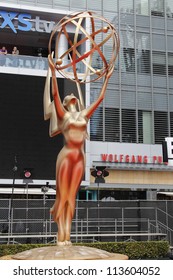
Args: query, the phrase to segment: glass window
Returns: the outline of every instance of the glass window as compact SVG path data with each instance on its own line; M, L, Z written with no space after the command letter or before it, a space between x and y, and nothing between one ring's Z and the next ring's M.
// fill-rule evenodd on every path
M159 16L163 17L164 15L164 4L165 0L152 0L150 1L151 3L151 15L155 16Z
M90 125L90 140L97 141L103 141L103 111L102 107L99 107L94 113L92 117L91 116Z
M86 200L86 191L81 190L79 191L77 196L78 200Z
M138 31L136 39L136 53L137 69L138 73L150 73L150 52L147 48L149 47L149 34L145 33L139 33Z
M166 54L161 52L153 51L153 74L162 75L166 75Z
M127 0L129 1L125 0L120 0L122 1L119 1L120 12L123 13L133 13L134 11L133 0Z
M31 4L31 5L35 4L35 0L22 0L22 2L21 0L22 4ZM44 1L38 0L39 5L40 4L44 3ZM13 1L7 1L10 2L15 2ZM16 2L17 2L17 1L16 0ZM52 6L52 5L51 4L51 6Z
M41 0L37 0L37 5L40 6L51 6L52 8L52 1ZM26 1L25 0L25 2L26 2Z
M138 111L138 134L139 140L138 138L139 143L148 144L152 144L153 142L152 124L152 116L151 112L143 111Z
M120 36L120 40L121 44L120 45L126 48L134 48L135 46L134 41L135 43L135 35L133 27L129 26L131 25L126 25L125 30L121 31Z
M166 3L166 11L167 17L173 17L173 1L171 0L167 0Z
M123 48L124 63L126 71L129 72L135 72L135 54L134 49L128 48Z
M168 53L168 73L171 77L173 74L173 53Z
M154 114L154 124L155 140L155 144L161 144L165 139L165 137L168 137L168 117L167 112L165 112L155 111Z
M140 73L150 73L150 51L148 50L140 50L142 51L137 50L137 72Z
M91 116L90 125L90 140L97 141L103 141L103 111L102 104L101 104L94 113L92 117ZM100 89L97 89L93 88L92 90L91 88L90 100L91 104L96 100L100 92Z
M117 12L117 0L103 0L103 8L104 10L113 11Z
M119 109L111 108L105 108L105 141L110 142L119 142L120 139L119 138L120 133L119 132Z
M165 82L163 81L167 79L161 78L159 79L163 82L162 83L159 88L159 81L160 82L158 78L156 78L155 81L157 82L158 86L158 87L155 87L155 82L152 84L154 84L153 91L153 106L155 111L167 111L168 109L168 100L166 92L166 89L165 88L161 89L160 87L162 87Z
M118 13L113 11L112 12L105 10L103 12L103 16L105 19L109 19L109 22L113 24L116 29L118 30Z
M88 0L86 1L84 0L82 1L87 2L87 9L92 11L93 10L97 10L97 11L102 9L102 0L92 1L94 0ZM78 3L82 2L78 0L77 0Z
M138 14L145 15L149 15L149 9L148 0L136 0L136 13Z
M122 142L132 143L136 143L136 114L135 110L123 109L122 110Z
M120 37L120 52L121 68L123 72L127 71L130 72L134 72L135 70L135 61L134 42L134 31L132 27L128 25L126 26L126 30L121 32Z
M170 127L171 135L169 136L173 137L173 112L170 112Z
M75 0L70 0L70 3L71 7L77 7L78 9L82 8L86 8L86 1L82 0L81 1Z
M70 4L70 0L62 0L64 1L60 0L53 0L53 7L56 8L61 8L63 5L63 7L67 7L68 8Z
M142 76L142 85L140 86L138 86L137 103L139 110L147 111L152 110L152 102L153 100L151 90L151 82L150 75L146 76L147 77ZM140 85L140 78L139 80L138 79Z

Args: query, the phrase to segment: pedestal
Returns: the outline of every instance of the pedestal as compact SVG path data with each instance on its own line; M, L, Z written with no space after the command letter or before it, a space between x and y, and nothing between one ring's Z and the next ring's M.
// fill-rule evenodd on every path
M128 256L121 254L110 253L104 250L102 250L95 248L84 246L76 246L73 245L69 246L50 246L38 248L36 248L19 253L12 256L12 259L17 260L102 260L127 260Z

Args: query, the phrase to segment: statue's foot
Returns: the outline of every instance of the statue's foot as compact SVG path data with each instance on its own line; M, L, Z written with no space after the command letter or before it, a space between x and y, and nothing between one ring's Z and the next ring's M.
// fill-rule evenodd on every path
M64 240L66 241L57 241L57 245L60 246L71 246L72 244L73 243L69 240Z
M65 246L66 245L66 241L57 241L57 245L60 246Z
M65 241L66 245L67 246L71 246L72 244L73 243L69 240L67 240Z

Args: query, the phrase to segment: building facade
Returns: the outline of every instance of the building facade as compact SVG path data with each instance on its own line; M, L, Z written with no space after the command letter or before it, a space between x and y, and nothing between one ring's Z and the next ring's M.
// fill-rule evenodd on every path
M92 10L106 18L115 25L120 37L120 50L113 74L109 82L105 99L91 119L89 128L90 140L86 140L86 171L79 195L81 199L109 198L118 199L155 199L158 192L171 191L173 180L173 169L162 161L162 142L165 138L173 136L173 6L172 0L99 0L95 1L59 0L46 1L42 0L23 1L17 0L0 2L0 25L1 47L5 45L8 51L5 62L0 61L1 95L0 99L1 113L1 140L0 185L4 188L15 184L19 186L24 184L23 173L27 168L33 172L30 185L39 187L49 181L51 186L55 184L54 175L56 156L63 144L63 140L60 135L51 140L48 135L48 124L43 121L42 99L47 68L47 50L50 34L54 26L64 15L76 11ZM90 104L98 95L102 84L99 80L84 87L86 105ZM90 172L105 167L109 172L109 176L105 177L105 183L97 182ZM70 84L57 74L62 97L72 89ZM14 45L18 47L20 52L17 63L11 53ZM17 171L14 170L14 165L18 167ZM99 57L96 62L99 67Z

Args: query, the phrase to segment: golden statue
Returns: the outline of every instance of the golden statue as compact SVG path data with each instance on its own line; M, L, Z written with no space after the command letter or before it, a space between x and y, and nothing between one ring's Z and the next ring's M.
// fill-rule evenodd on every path
M87 125L90 118L101 102L104 97L108 81L113 71L113 68L106 74L103 86L100 92L100 94L96 101L87 108L80 109L82 105L77 109L77 105L79 101L73 94L67 95L62 103L61 101L56 77L55 68L51 61L49 55L49 67L44 94L44 116L45 120L50 119L50 128L49 133L51 137L59 133L63 133L65 140L65 144L64 146L58 155L56 165L56 199L51 211L54 220L58 226L58 233L57 240L59 245L66 245L71 244L70 240L70 236L72 219L74 215L75 207L76 195L80 186L85 170L85 162L84 143L87 136ZM51 101L50 92L50 68L52 73L52 91L53 101Z
M48 55L49 68L46 80L44 95L44 120L50 119L50 127L49 134L52 137L60 133L64 134L65 144L57 157L56 168L56 199L51 211L54 220L58 226L57 245L71 245L70 238L72 219L74 215L76 195L80 186L85 170L85 161L84 144L87 137L87 125L89 120L99 105L103 100L109 79L113 72L114 64L119 48L119 39L114 27L105 19L90 12L82 12L74 15L64 17L53 30L49 42L49 57ZM94 81L104 77L104 81L98 98L86 109L84 105L80 84L87 82L87 77L91 77L90 81ZM79 99L72 93L64 98L63 102L61 101L56 76L57 69L64 77L76 82ZM62 35L66 38L69 49L62 53L58 52L58 46ZM108 62L102 52L102 48L105 43L111 40L108 47L112 46L111 54ZM103 63L100 69L94 67L93 61L99 56ZM79 62L84 64L85 71L78 73L76 66ZM86 20L89 20L91 29L90 34L84 28ZM94 21L103 21L103 26L97 30ZM55 42L55 58L53 58L51 47L52 41ZM84 50L87 41L90 41L90 46L83 54L78 50ZM74 24L74 36L68 34L67 30L73 26ZM96 43L98 34L100 36L101 32L104 38L101 42ZM52 73L52 98L50 95L50 79ZM66 59L68 54L70 61ZM54 40L52 38L56 35Z

